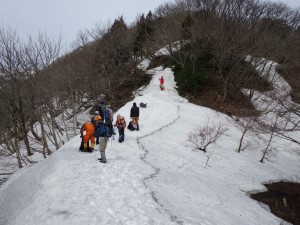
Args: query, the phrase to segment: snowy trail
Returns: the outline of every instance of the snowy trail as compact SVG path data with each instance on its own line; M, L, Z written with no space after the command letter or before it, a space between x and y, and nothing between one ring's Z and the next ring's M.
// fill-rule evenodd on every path
M174 123L178 120L179 116L176 118L171 122L170 123L163 126L157 130L156 130L151 133L141 137L137 138L137 143L138 141L139 148L145 152L144 154L141 158L144 162L153 168L154 172L154 173L151 174L143 179L144 184L147 189L149 189L148 184L148 180L154 179L159 173L160 169L159 167L156 167L149 162L147 160L148 155L150 150L149 150L143 146L142 141L145 138L150 137L151 139L151 135L155 134L168 127ZM176 215L172 214L170 210L166 209L162 203L160 201L157 196L157 195L153 190L151 194L153 199L164 211L165 211L170 215L170 219L178 224L183 224L182 221L180 221ZM177 107L177 114L178 116L179 107Z

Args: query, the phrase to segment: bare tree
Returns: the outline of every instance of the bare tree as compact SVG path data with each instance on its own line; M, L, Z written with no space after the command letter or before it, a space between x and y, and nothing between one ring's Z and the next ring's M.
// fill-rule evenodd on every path
M209 122L207 122L205 126L201 127L194 131L189 134L189 141L195 146L197 150L203 151L206 155L207 159L205 166L205 168L207 167L209 159L210 159L215 150L214 148L209 151L207 151L208 146L215 144L226 132L228 129L227 127L220 123L215 125L216 124L209 124Z
M8 128L9 132L12 132L14 129L14 134L11 134L11 137L16 139L16 141L10 143L16 143L19 141L24 140L27 151L28 156L33 155L29 144L28 135L28 131L27 120L29 116L29 110L27 105L28 101L27 96L26 81L26 77L22 68L22 48L21 43L16 33L9 29L6 30L2 29L0 31L0 68L1 78L0 97L3 98L3 102L5 105L5 109L9 111L5 115L6 119L9 119L11 122L12 129ZM13 149L17 151L18 156L20 149L17 147L20 145L15 145Z
M239 141L239 144L237 152L239 153L244 150L249 146L247 145L243 145L245 136L248 132L254 131L256 122L256 118L252 116L252 117L249 116L247 117L236 118L235 122L240 129L242 130L242 134Z

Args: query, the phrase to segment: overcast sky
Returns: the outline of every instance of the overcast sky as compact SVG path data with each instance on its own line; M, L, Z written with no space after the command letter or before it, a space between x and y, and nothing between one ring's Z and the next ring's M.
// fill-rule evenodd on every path
M17 31L20 37L23 38L29 35L35 36L39 32L46 32L48 36L58 37L60 33L64 42L64 43L69 45L73 41L74 41L79 30L91 29L94 28L96 23L104 25L109 21L112 21L119 16L123 15L124 20L128 24L134 21L139 14L146 13L150 10L152 11L160 5L167 2L175 2L175 0L83 0L0 0L1 5L0 10L0 25L5 28L9 27ZM282 0L282 1L293 7L300 7L300 0Z

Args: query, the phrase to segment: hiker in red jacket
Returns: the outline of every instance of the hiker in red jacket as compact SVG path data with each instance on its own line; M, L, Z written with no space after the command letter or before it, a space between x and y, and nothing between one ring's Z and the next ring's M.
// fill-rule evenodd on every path
M126 122L124 118L124 117L119 114L117 116L116 122L114 126L116 126L118 129L119 134L119 138L118 142L121 143L124 141L125 136L124 132L125 133L124 131L126 126Z
M164 80L163 75L160 79L159 77L160 85L160 87L161 91L165 90L164 84Z

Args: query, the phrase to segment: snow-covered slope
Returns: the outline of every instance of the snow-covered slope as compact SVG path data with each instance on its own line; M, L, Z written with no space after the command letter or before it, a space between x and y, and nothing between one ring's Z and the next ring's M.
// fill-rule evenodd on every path
M65 225L98 224L113 225L117 224L140 225L198 224L205 225L251 225L256 224L273 225L280 224L281 220L272 214L260 204L249 197L249 192L264 190L263 183L283 179L292 180L299 179L300 169L300 156L292 152L296 147L289 143L278 140L279 150L276 156L272 156L264 163L260 163L261 153L259 144L263 141L248 135L247 140L254 147L240 153L236 152L241 132L234 124L230 117L207 108L192 104L177 94L173 75L170 69L157 68L151 71L153 78L149 85L140 89L135 99L122 107L115 115L121 113L129 123L129 114L132 103L147 102L147 108L140 108L140 132L125 130L125 142L118 144L117 139L109 141L107 149L108 164L101 164L97 159L99 152L87 153L78 152L81 137L77 136L43 162L21 170L14 174L0 189L0 225L28 225L45 224L54 225L61 224ZM190 132L207 124L222 124L228 127L227 133L215 145L210 147L214 152L205 168L207 157L203 152L196 151L188 139ZM158 78L163 75L165 79L166 91L160 91Z

